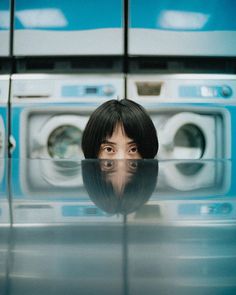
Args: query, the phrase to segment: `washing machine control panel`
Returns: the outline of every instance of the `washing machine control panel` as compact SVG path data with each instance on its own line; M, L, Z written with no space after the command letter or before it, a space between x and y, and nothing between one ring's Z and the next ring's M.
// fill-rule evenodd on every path
M81 103L98 102L100 103L107 100L120 98L124 98L124 77L121 75L104 75L66 75L28 74L17 74L12 77L11 103L16 103L47 103L56 103L54 102L62 103L77 102Z
M79 217L104 216L109 216L109 214L105 212L93 205L82 205L84 206L78 205L63 205L61 211L62 209L62 215L65 217Z
M222 216L226 216L231 214L234 208L233 203L231 202L210 202L206 203L193 203L183 204L179 205L178 211L180 215L184 215L195 216L199 215L200 216L217 216L221 215Z
M61 96L64 97L89 97L93 96L100 97L110 97L114 95L116 91L116 90L113 85L109 84L106 84L102 85L63 85L61 89Z
M185 98L215 98L228 99L232 97L233 93L233 92L232 88L228 85L185 85L179 87L179 96Z
M235 219L235 199L232 200L211 202L201 202L203 203L195 202L183 203L178 205L177 213L178 219L185 220L202 220L200 221L220 220L221 223L225 220L232 221Z

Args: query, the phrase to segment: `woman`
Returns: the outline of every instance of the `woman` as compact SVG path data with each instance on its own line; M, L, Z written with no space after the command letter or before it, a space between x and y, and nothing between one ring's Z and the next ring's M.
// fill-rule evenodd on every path
M93 112L89 120L83 133L82 142L82 148L85 158L114 159L151 159L156 156L158 149L158 140L155 127L151 119L143 107L133 101L126 99L119 100L111 100L104 103Z

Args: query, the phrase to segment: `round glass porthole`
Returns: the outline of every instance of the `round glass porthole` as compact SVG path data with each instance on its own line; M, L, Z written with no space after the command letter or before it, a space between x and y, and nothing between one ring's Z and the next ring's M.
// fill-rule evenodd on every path
M80 147L81 143L82 131L78 128L74 126L66 125L56 128L50 135L48 141L48 152L50 156L51 157L55 159L64 159L77 158L81 157L81 149Z
M177 132L174 138L174 153L176 156L176 158L187 159L198 159L202 158L203 155L205 150L205 138L202 131L196 125L190 124L186 124L181 127Z
M182 175L189 176L194 176L198 174L204 167L204 163L178 163L180 164L176 164L176 167Z

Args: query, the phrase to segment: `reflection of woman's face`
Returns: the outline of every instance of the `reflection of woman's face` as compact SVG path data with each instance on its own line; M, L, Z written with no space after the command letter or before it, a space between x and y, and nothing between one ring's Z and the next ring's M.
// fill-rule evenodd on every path
M137 169L137 161L133 160L104 160L100 162L101 168L101 169L104 173L105 178L107 182L112 184L113 188L117 195L122 195L123 192L125 187L131 180L134 174L136 173Z
M98 154L98 158L101 159L140 159L142 158L139 152L138 151L137 144L125 134L125 132L121 124L118 124L114 130L112 136L108 138L101 144L100 149Z

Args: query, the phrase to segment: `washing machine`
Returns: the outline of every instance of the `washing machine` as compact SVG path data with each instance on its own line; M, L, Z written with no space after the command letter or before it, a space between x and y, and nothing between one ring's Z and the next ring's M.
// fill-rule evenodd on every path
M67 202L88 201L88 197L83 187L80 161L83 157L81 146L81 136L90 115L99 105L108 100L124 97L124 79L122 75L109 74L101 75L42 75L38 74L30 75L12 75L11 99L11 134L10 139L12 147L11 152L11 186L13 206L22 209L21 205L36 203L46 204L45 210L48 210L47 203L52 201L51 212L57 207L64 206ZM58 200L59 204L53 202Z
M0 3L0 41L1 39L0 46L0 57L5 57L10 56L10 0L2 0Z
M25 56L72 55L119 55L123 54L124 43L123 38L124 34L123 29L123 0L115 0L111 1L107 0L94 1L72 0L69 2L65 0L58 1L56 0L46 0L29 1L15 0L14 23L14 55L21 56Z
M139 55L186 56L235 56L236 48L236 22L234 14L234 10L235 4L233 0L212 0L207 2L201 1L194 1L182 0L176 1L158 0L149 0L148 3L144 0L130 0L129 9L128 46L128 53L131 55Z
M7 180L8 171L8 115L8 103L9 93L10 79L9 75L1 75L0 78L0 223L9 223L9 215L8 192Z
M182 191L194 188L213 187L218 176L223 174L222 165L218 165L220 172L216 169L213 170L214 162L204 160L220 159L230 159L235 158L236 139L234 135L234 128L236 121L236 75L180 74L175 75L129 75L127 78L127 90L128 98L132 99L144 106L149 113L157 130L159 141L159 150L156 158L163 160L191 160L196 161L203 160L206 162L193 164L189 172L184 165L164 165L162 171L165 181L175 188L179 188Z
M81 159L83 155L80 145L82 132L86 125L90 115L99 105L108 100L112 99L123 98L124 94L124 80L122 75L111 74L97 75L66 75L16 74L12 76L11 99L11 142L13 147L11 152L12 158L32 158L55 159Z
M233 134L233 128L236 118L236 75L180 74L174 74L172 75L129 75L127 78L127 96L145 107L149 113L156 127L160 144L158 155L158 159L229 159L234 157L234 151L236 144L236 140Z

